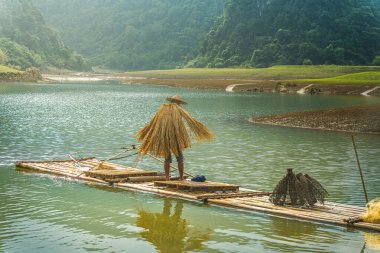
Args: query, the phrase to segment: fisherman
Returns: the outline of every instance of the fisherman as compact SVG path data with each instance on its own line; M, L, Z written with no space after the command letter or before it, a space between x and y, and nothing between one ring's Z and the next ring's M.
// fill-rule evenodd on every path
M194 136L198 142L212 139L212 134L205 125L195 119L185 110L180 106L187 104L179 95L174 95L176 96L165 98L171 103L163 103L149 123L136 134L136 138L141 144L138 152L142 155L149 154L158 157L162 157L165 159L164 166L166 180L170 180L170 168L172 161L172 153L176 157L178 165L179 177L180 181L184 179L184 175L183 150L191 146L190 134Z

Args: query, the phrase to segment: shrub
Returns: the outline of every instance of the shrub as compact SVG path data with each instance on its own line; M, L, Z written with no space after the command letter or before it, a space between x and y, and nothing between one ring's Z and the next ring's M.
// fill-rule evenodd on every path
M372 65L376 66L380 66L380 56L376 56L372 62Z

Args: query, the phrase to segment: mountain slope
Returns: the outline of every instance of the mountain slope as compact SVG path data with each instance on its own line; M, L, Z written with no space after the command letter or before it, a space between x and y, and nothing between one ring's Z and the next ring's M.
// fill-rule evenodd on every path
M133 70L140 69L162 69L173 68L183 65L198 54L201 43L217 17L221 15L225 0L183 0L179 1L165 0L126 0L122 1L100 0L64 0L60 1L52 0L35 0L36 4L41 8L49 24L57 29L66 43L90 59L94 64L113 69Z
M200 54L193 63L194 66L203 66L216 67L233 66L242 64L259 67L264 67L279 64L324 64L363 65L370 64L376 55L380 55L380 26L379 1L363 0L322 0L318 1L310 0L230 0L226 3L223 15L209 33L202 47Z
M89 66L82 57L76 54L62 43L56 33L47 26L41 13L29 0L0 0L0 48L2 52L5 52L8 64L23 68L52 66L62 68L84 70L88 70Z

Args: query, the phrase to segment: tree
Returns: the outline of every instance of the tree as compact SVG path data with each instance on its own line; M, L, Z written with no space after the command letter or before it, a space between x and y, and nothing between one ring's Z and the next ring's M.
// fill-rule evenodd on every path
M6 64L8 60L8 57L6 51L5 51L1 49L0 50L0 64Z
M357 0L353 1L341 0L322 0L316 1L294 0L290 1L284 0L258 1L246 0L228 0L225 6L224 14L207 35L198 57L201 61L193 61L197 63L204 62L223 62L228 66L236 63L229 59L236 59L238 65L248 62L253 66L269 66L277 64L300 64L304 63L323 64L337 64L358 65L371 64L376 55L380 55L380 10L379 6L380 0L377 0L377 7L372 0Z
M376 56L372 63L372 65L379 66L380 66L380 56Z

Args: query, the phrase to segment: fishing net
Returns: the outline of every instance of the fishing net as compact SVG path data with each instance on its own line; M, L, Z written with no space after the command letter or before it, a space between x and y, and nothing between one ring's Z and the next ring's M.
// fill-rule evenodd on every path
M324 204L325 197L329 196L328 195L328 193L326 189L315 179L307 174L305 174L305 177L308 179L309 183L309 191L311 191L316 200L315 203L318 201L323 204Z
M284 205L301 206L310 207L314 205L318 202L323 204L325 199L328 195L328 193L324 187L315 179L306 174L305 176L301 173L295 175L292 170L293 169L288 169L286 175L279 182L274 189L270 196L270 200L273 204L278 205Z
M360 217L364 222L375 223L380 224L380 198L375 198L366 205L366 212Z
M138 141L142 142L139 149L139 153L143 155L148 153L154 156L167 158L172 152L175 156L180 156L183 150L191 146L191 137L194 137L198 142L204 140L212 140L212 134L205 125L191 117L189 113L182 108L182 107L175 103L168 104L164 103L158 110L154 117L151 120L145 127L138 131L136 135Z

